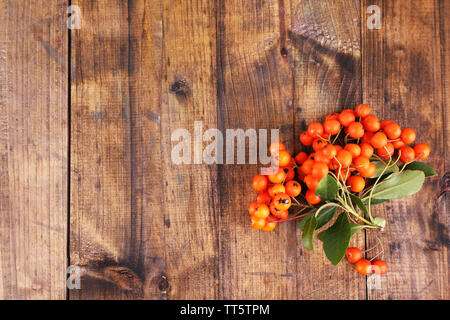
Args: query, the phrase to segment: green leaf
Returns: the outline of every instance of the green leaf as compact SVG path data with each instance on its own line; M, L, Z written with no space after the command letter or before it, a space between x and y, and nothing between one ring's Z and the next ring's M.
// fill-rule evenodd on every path
M397 165L395 164L394 163L388 166L386 165L388 164L383 161L379 160L375 160L371 162L373 162L376 168L376 172L374 176L370 177L372 178L376 178L380 176L384 169L385 167L386 169L383 174L385 174L395 172L395 173L399 172L399 169Z
M327 207L327 208L323 210L316 216L317 224L316 229L319 229L325 225L330 221L331 221L335 214L337 210L337 207ZM308 221L314 214L315 213L312 213L302 218L299 224L299 228L303 231L305 226Z
M382 228L385 228L386 222L387 221L383 218L379 217L375 217L373 221L374 224Z
M316 229L320 229L322 227L332 220L337 210L337 207L335 206L333 207L329 207L320 212L316 217L317 221L317 224Z
M317 219L313 216L311 216L305 224L302 236L302 240L303 244L307 249L312 250L313 250L313 237L317 224Z
M368 211L365 205L360 198L355 195L351 194L350 195L351 198L355 203L364 213L368 214Z
M333 200L336 198L338 191L338 186L337 182L332 176L328 175L326 175L326 176L322 178L317 186L315 193L323 200Z
M304 228L306 224L309 220L314 214L315 213L310 213L312 214L307 215L300 220L299 227L302 232L304 231Z
M383 181L374 187L372 195L372 199L397 199L414 194L420 190L423 184L425 177L424 173L422 171L412 170L406 170L401 173L389 179ZM364 198L367 199L368 197Z
M333 265L337 265L343 258L348 247L349 242L352 234L351 231L351 226L345 213L343 213L337 218L335 222L331 227L326 230L321 232L318 236L319 239L323 241L323 248L325 253L327 257Z
M351 231L350 229L351 236L352 236L361 230L364 229L364 225L355 224L351 224L351 229L350 227Z
M421 162L415 161L417 162L412 162L406 165L405 170L416 170L424 172L426 178L429 177L431 177L437 175L436 171L430 166L422 162Z

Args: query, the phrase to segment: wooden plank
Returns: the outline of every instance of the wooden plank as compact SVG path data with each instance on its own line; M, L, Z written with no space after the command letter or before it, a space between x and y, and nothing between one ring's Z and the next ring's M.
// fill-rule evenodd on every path
M446 150L445 131L446 125L443 121L448 111L444 107L442 96L442 72L440 44L440 19L445 19L442 11L440 16L438 1L429 1L364 1L364 7L375 4L381 8L382 16L382 25L380 30L369 30L363 25L361 30L363 37L363 100L370 105L381 119L393 119L403 127L407 126L415 129L417 134L417 142L427 142L430 146L433 154L425 161L436 169L438 176L426 181L422 190L414 196L381 205L375 210L375 214L386 218L388 223L384 233L376 232L368 233L368 247L374 246L378 235L384 245L385 252L383 256L389 267L388 273L380 279L379 286L368 286L368 299L441 299L448 298L448 243L447 220L444 197L439 198L441 177L445 174ZM448 33L448 26L441 20L441 32ZM362 22L369 16L362 10Z
M203 163L195 164L194 138L197 134L194 130L194 121L201 121L203 132L211 128L217 128L216 95L216 27L214 2L206 0L176 1L163 1L163 24L164 28L161 121L161 155L164 175L156 186L162 188L164 193L164 208L166 249L167 293L169 299L213 299L218 297L218 263L217 212L217 166ZM172 134L177 129L187 130L191 138L189 142L191 149L191 164L175 164L171 158L172 148L179 143L178 138L171 142Z
M64 299L66 295L65 274L66 269L67 181L67 88L67 51L66 1L50 0L43 6L37 6L29 1L0 2L0 18L2 29L0 36L0 215L0 299Z
M450 20L447 18L450 14L450 3L446 1L439 2L440 8L439 10L441 51L441 64L442 68L441 72L442 80L443 106L443 115L444 137L448 137L450 133L450 90L449 92L450 84ZM449 208L450 174L450 161L449 157L450 143L450 139L443 139L443 154L445 161L445 173L440 181L440 195L439 204L444 216L441 220L444 226L449 226L449 216L448 212ZM446 261L442 261L441 263L448 266L448 246L443 250L446 250ZM450 299L450 291L447 289L442 296L445 299ZM448 269L446 269L445 278L448 284ZM448 242L448 233L447 235L447 244Z
M294 99L295 121L296 153L304 149L297 143L300 133L304 131L309 123L315 121L323 121L326 115L347 108L354 108L361 100L361 63L360 40L360 2L355 0L345 1L294 1L292 8L292 26L290 35L293 41L295 97ZM315 251L311 252L301 246L301 238L298 232L299 254L297 261L297 274L299 275L297 283L297 298L302 299L366 299L366 288L365 279L357 275L350 264L343 261L336 267L326 260L320 241L314 240ZM360 232L352 238L350 245L364 248L364 233Z
M218 43L218 110L219 128L225 133L225 129L280 129L280 139L293 151L293 120L292 52L286 35L290 19L290 1L225 1L218 2ZM247 207L256 197L256 193L251 187L251 180L254 175L259 173L259 167L250 164L244 165L235 165L219 166L219 207L220 218L218 223L220 227L220 298L229 299L297 299L296 287L302 276L296 269L296 224L282 224L273 232L258 231L251 229Z
M134 236L130 240L134 247L132 258L144 281L143 297L147 299L167 299L167 282L165 255L165 242L164 233L167 226L164 217L163 188L154 188L162 183L163 176L161 156L160 120L162 96L162 43L163 39L162 10L162 1L146 0L128 1L129 22L129 65L128 69L130 100L131 138L131 210L132 220L130 221Z
M129 83L130 61L128 10L127 4L120 1L113 1L106 7L99 1L74 1L80 8L82 16L81 30L72 30L72 43L71 152L71 180L70 263L82 267L83 275L80 290L70 290L70 299L138 298L142 296L142 280L140 273L138 260L141 236L140 231L134 224L140 217L138 212L131 212L133 203L132 198L131 137L132 133L130 115L131 104Z

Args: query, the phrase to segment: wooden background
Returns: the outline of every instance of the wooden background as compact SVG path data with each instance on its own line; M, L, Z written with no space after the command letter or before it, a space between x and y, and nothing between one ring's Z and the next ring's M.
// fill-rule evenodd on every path
M0 299L436 299L448 299L448 183L449 109L450 0L363 0L322 1L312 0L61 0L0 0ZM193 131L194 120L202 120L204 129L278 128L290 151L301 151L297 138L308 122L362 102L370 104L380 118L396 119L401 125L415 128L421 141L431 144L432 154L428 161L439 174L426 182L420 194L379 206L376 213L389 220L385 233L361 232L350 243L365 249L374 245L378 234L384 243L389 271L381 280L381 288L372 288L347 262L335 267L325 260L320 244L313 253L303 249L297 224L285 224L268 234L250 229L247 207L255 194L250 187L251 177L258 172L255 165L174 165L170 160L172 132L179 127ZM66 265L80 265L83 276L80 290L66 290ZM368 30L366 8L374 3L382 9L381 30ZM81 8L81 30L67 29L67 6L73 4Z

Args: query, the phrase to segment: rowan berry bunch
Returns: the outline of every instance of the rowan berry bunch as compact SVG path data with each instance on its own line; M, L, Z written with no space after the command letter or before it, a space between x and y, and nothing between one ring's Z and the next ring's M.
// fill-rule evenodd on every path
M396 199L411 195L420 190L425 178L437 174L432 168L418 160L426 159L430 153L430 147L424 143L413 144L416 140L416 132L411 128L401 128L399 124L391 120L380 121L377 116L370 114L371 110L368 105L360 104L354 109L346 109L339 113L327 115L323 123L316 122L310 123L306 131L300 135L300 141L306 148L293 158L282 142L271 143L270 152L277 167L269 168L267 175L255 175L251 186L259 192L255 201L250 204L251 226L255 229L273 231L279 223L301 218L302 242L308 249L313 250L313 233L332 221L338 210L340 214L331 227L319 233L318 237L323 243L325 253L333 264L339 263L345 254L351 236L363 229L381 229L385 227L385 219L372 216L371 206L392 199ZM337 250L333 244L337 242L341 245Z

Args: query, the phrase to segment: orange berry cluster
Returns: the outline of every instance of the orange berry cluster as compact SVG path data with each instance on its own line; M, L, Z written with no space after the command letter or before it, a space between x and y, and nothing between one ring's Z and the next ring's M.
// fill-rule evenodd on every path
M273 143L270 148L271 154L274 158L274 162L278 165L278 168L271 168L268 175L255 175L252 182L252 187L259 192L256 200L251 203L249 209L251 216L251 226L255 229L261 229L265 231L272 231L280 221L288 219L288 210L292 204L292 199L300 195L302 189L300 183L294 180L295 174L294 167L296 167L295 162L282 143Z
M346 250L346 257L350 263L355 263L355 267L358 272L363 275L367 275L372 273L381 274L385 274L387 271L387 263L383 260L377 259L372 262L366 259L362 259L362 253L360 249L355 247L351 247Z
M322 178L332 172L340 181L345 182L351 191L357 193L362 191L366 185L366 179L374 176L376 172L376 166L371 160L375 153L381 159L392 158L397 149L400 160L404 163L408 163L418 159L426 159L430 153L430 147L424 143L417 144L413 147L409 146L416 140L415 130L408 128L403 129L396 122L389 120L380 121L377 116L370 114L371 108L365 104L360 104L354 109L345 109L341 113L329 114L323 123L316 122L310 123L306 131L300 135L300 142L305 146L311 146L313 150L310 154L302 151L293 158L282 143L273 143L269 148L274 161L279 167L273 168L269 175L258 175L253 178L252 187L259 192L256 201L252 202L249 209L251 216L251 224L253 228L269 231L273 230L278 222L287 218L288 210L292 203L291 197L296 197L301 193L302 189L300 182L307 186L305 196L307 202L313 206L323 201L315 192L316 188Z

